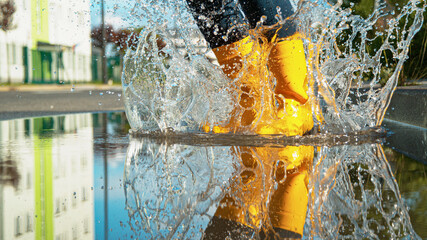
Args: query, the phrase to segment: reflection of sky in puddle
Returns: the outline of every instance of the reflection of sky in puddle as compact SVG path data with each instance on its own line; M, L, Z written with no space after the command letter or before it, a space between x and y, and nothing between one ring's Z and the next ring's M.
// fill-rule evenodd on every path
M218 211L218 203L228 197L241 200L246 218L246 224L257 228L259 218L264 221L264 226L268 225L268 217L248 218L251 208L247 202L259 202L261 207L269 205L264 201L281 185L267 179L280 179L275 176L251 182L251 175L260 175L254 163L248 162L248 155L261 159L271 159L282 150L277 148L221 147L175 145L153 142L146 139L133 139L130 143L127 134L128 126L124 121L124 113L109 114L86 114L24 120L0 121L0 155L1 159L0 210L0 239L10 239L26 236L30 238L40 237L90 239L128 239L132 236L143 239L169 236L176 226L175 237L179 232L190 238L201 235L212 220L213 215ZM309 176L313 181L308 185L310 206L304 236L342 237L347 236L363 236L369 238L378 233L379 239L391 237L389 229L393 222L399 226L401 232L395 231L398 236L411 234L411 226L407 222L406 207L408 207L414 229L423 238L427 237L424 227L427 222L427 211L423 203L427 200L427 183L425 166L402 156L387 148L383 152L380 145L369 145L314 148L314 168L319 170ZM261 201L251 196L257 191L268 197ZM249 186L264 186L250 191L252 195L244 195ZM266 161L257 163L264 170L268 169ZM395 185L391 172L395 175L399 189ZM292 175L292 171L287 171L288 177ZM280 164L273 165L279 170Z

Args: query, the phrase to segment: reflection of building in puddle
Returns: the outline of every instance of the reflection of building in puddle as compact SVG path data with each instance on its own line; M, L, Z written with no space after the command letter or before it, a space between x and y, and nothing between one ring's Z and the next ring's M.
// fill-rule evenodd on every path
M17 237L28 239L40 238L45 239L94 239L93 220L93 194L91 190L93 183L93 141L92 118L89 114L47 118L23 119L0 122L0 151L1 161L8 160L8 165L15 165L19 181L15 186L8 184L0 184L0 239L13 239Z
M357 146L314 147L306 146L277 148L265 147L225 147L172 145L165 143L157 143L147 139L133 139L129 147L125 169L125 184L126 204L130 218L129 223L137 236L154 239L165 238L246 239L274 239L307 237L334 238L398 238L416 235L412 228L407 211L401 199L396 183L380 145L368 144Z

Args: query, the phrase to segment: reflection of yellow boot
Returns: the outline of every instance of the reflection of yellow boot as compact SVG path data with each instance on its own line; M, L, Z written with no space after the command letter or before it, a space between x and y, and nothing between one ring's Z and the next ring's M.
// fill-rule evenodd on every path
M271 198L269 211L270 219L272 225L276 231L283 230L299 234L302 238L305 220L306 216L308 200L308 191L307 187L308 183L308 175L307 170L300 169L297 173L287 174L285 182L279 185L276 191Z
M313 158L314 149L310 146L290 146L282 149L272 148L254 148L242 147L235 153L240 156L242 163L242 170L239 176L236 177L230 187L229 192L221 202L215 214L216 217L238 223L260 231L262 223L266 227L266 223L271 222L273 227L276 231L283 230L293 233L302 234L307 206L308 195L307 190L307 166L310 165ZM274 185L273 175L277 181L281 181L277 190L271 187ZM269 204L269 208L266 208L268 199L270 194L272 190L272 196Z
M263 202L265 199L264 193L268 186L265 188L263 179L266 172L265 168L271 169L271 165L264 166L263 167L255 148L241 147L236 153L242 161L242 172L233 180L228 193L222 200L215 214L217 216L223 219L227 219L255 229L259 228L263 218L261 215L265 211Z
M302 238L307 209L308 199L308 170L314 157L314 148L311 146L289 146L285 148L279 149L260 148L258 152L259 156L265 161L268 159L274 160L273 163L275 166L274 173L274 179L278 182L278 186L276 190L272 192L272 196L269 203L268 215L273 228L281 237L288 237L293 238L298 236Z

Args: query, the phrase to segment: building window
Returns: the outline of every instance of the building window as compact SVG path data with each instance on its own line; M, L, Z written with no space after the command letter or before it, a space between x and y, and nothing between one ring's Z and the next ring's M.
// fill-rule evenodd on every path
M74 192L72 198L72 206L75 207L76 207L77 203L77 196L76 192Z
M15 236L18 236L22 234L22 220L20 216L17 216L15 219Z
M13 65L17 64L16 49L16 45L14 44L7 44L7 47L9 52L8 53L8 57L7 55L9 65Z
M83 226L85 235L86 234L90 233L89 232L89 221L87 217L84 219Z
M64 200L62 203L62 210L63 212L67 211L67 200L65 197Z
M13 63L12 61L13 64L17 64L17 58L16 45L14 44L12 44L12 59Z
M82 201L86 201L87 199L87 194L86 187L82 187Z
M55 214L59 214L60 212L61 205L60 202L60 198L56 198L55 203L56 207L55 205Z
M28 213L26 217L26 232L30 232L33 231L33 226L32 215L31 215Z
M80 158L81 164L81 170L85 170L87 165L87 157L84 155L83 154Z
M77 225L73 225L75 226L72 228L72 239L78 239L78 230L77 232L78 228L77 230Z
M30 172L28 172L27 175L27 189L31 189L32 185L32 177Z

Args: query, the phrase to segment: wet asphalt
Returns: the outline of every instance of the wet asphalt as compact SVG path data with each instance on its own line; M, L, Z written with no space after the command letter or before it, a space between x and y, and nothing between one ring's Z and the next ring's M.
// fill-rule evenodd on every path
M53 90L47 91L43 90L23 91L0 91L0 120L7 120L19 118L26 118L47 116L69 114L77 113L94 112L124 111L124 106L121 88L116 88L97 90L86 89L82 90L71 89L57 91Z

